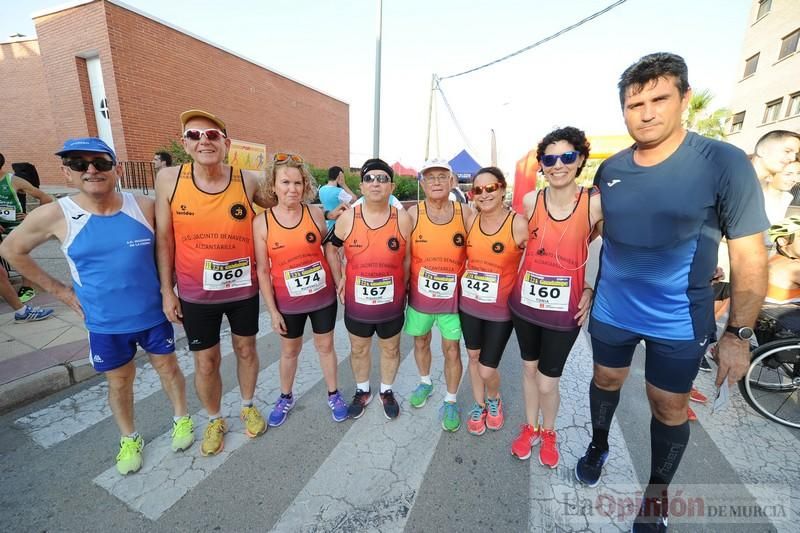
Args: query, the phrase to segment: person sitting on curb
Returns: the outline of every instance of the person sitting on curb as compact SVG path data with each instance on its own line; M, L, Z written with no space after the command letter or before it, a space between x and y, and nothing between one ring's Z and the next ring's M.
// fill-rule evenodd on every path
M79 193L33 211L0 247L0 252L21 272L84 318L89 335L89 359L96 371L105 373L108 382L109 404L121 433L119 453L116 458L116 469L123 475L138 471L142 465L143 439L135 429L133 387L136 370L134 359L137 343L150 354L150 362L159 375L163 388L173 407L172 450L184 451L194 443L193 423L187 412L184 377L175 357L173 328L164 314L155 260L155 201L145 197L116 192L115 187L122 170L113 150L99 138L68 139L57 155L62 158L62 171L69 182L79 189ZM73 287L67 287L45 272L31 257L30 252L52 237L58 239L71 268Z

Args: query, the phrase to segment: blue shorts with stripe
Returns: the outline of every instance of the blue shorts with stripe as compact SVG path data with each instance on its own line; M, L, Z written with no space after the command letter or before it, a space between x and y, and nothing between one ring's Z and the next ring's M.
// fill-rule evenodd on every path
M95 333L89 332L89 359L95 370L99 372L106 372L123 366L133 359L137 350L137 345L152 355L168 355L174 353L175 349L174 333L172 324L166 320L164 322L142 331L130 333L114 334Z

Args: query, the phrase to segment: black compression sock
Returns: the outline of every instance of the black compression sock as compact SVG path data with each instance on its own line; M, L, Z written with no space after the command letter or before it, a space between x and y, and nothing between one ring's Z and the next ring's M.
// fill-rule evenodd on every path
M592 379L589 392L590 400L590 410L593 430L592 443L597 447L603 450L609 450L608 439L609 431L613 416L619 402L620 394L619 390L613 391L609 391L598 388Z
M680 463L688 442L690 434L690 427L688 421L676 426L669 426L652 417L650 426L651 440L651 472L648 490L653 496L660 495L670 483Z

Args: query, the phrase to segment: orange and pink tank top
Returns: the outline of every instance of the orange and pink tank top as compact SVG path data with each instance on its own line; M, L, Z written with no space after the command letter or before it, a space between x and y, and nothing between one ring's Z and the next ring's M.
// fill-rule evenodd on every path
M397 208L390 207L390 214L386 222L378 228L369 227L363 217L361 206L355 206L353 228L344 242L344 252L346 260L345 314L352 319L366 323L382 323L396 319L404 314L405 307L406 283L403 265L407 244L399 229Z
M800 303L800 287L792 288L787 288L781 287L769 282L767 288L765 302L773 304L796 304ZM770 258L770 263L780 260L780 256L777 255Z
M451 313L458 313L458 285L460 277L464 270L466 258L466 234L460 202L451 202L453 206L453 217L447 223L437 224L431 221L427 214L425 200L418 204L418 215L416 224L411 236L411 259L409 305L419 312L432 314Z
M524 259L518 273L509 301L509 307L514 314L526 321L548 328L565 331L578 327L575 317L584 287L585 266L588 258L589 241L592 231L589 209L591 190L582 188L578 192L578 200L572 213L566 219L558 220L550 216L545 203L545 190L539 191L533 213L529 222L529 238Z
M192 164L185 164L181 167L171 201L172 218L175 244L175 268L180 299L194 303L222 303L242 300L256 295L258 290L255 267L252 228L254 213L246 193L240 169L232 168L228 186L220 193L208 193L201 190L195 185Z
M522 252L514 240L512 228L515 214L509 213L499 230L492 234L485 234L480 225L481 217L479 213L467 236L466 249L466 269L462 275L460 283L461 291L459 305L463 312L484 320L497 321L507 321L511 319L508 303L509 296L514 286Z
M266 245L267 255L270 262L270 274L275 300L279 311L284 314L296 314L312 312L329 306L335 301L336 295L329 265L323 253L321 244L323 237L312 217L308 206L303 205L301 220L293 227L284 227L275 217L271 208L264 213L268 230Z

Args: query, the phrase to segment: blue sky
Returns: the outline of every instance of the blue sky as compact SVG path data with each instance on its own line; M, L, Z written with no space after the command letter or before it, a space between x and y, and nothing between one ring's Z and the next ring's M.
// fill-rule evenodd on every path
M715 106L726 106L744 65L739 65L743 35L748 22L751 0L629 0L612 11L561 37L503 63L468 76L444 81L442 86L468 141L463 141L440 101L437 106L439 156L450 158L468 143L481 164L489 163L489 129L496 130L500 166L506 171L554 126L574 125L596 135L624 133L615 84L623 69L645 53L671 50L687 59L692 87L709 89L716 95ZM383 82L381 116L381 157L417 166L424 158L431 74L445 76L482 64L528 45L610 4L613 0L497 0L493 1L445 0L383 0ZM173 1L153 0L129 0L125 3L344 100L350 104L350 163L355 166L371 155L375 42L378 1L288 0ZM1 0L0 40L13 33L36 34L30 14L62 4L59 0ZM433 142L431 156L438 151Z

